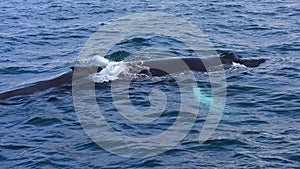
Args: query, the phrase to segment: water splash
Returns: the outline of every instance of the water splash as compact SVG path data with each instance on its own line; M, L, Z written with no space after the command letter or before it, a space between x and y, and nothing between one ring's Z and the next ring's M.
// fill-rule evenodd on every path
M118 78L121 73L126 71L127 67L123 62L108 62L106 67L102 69L102 71L93 75L93 81L99 83L112 81L118 79Z
M234 62L233 61L233 65L231 66L235 67L239 67L246 68L246 66L242 64Z

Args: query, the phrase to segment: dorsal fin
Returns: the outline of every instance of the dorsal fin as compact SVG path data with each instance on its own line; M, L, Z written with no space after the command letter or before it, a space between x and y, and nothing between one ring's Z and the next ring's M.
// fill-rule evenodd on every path
M77 70L84 69L92 69L97 68L97 72L99 72L104 68L100 67L95 67L97 66L89 67L83 67L74 66L70 67L70 68L73 72L76 67Z
M237 60L239 60L241 57L236 54L237 53L232 52L229 52L221 54L221 58L222 57L226 59Z

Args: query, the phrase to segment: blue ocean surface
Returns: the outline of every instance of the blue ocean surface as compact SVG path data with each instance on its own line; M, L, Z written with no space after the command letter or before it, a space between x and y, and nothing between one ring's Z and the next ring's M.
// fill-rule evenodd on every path
M233 51L245 58L266 58L266 62L255 68L247 68L237 65L225 70L227 91L225 108L214 132L207 140L201 143L197 141L204 124L212 102L209 77L204 73L194 73L197 83L196 97L200 100L197 118L187 136L171 149L156 155L137 158L124 157L110 152L93 141L82 126L73 103L71 85L60 86L30 95L17 97L0 103L0 168L300 168L300 25L300 4L298 0L232 1L219 0L207 1L139 1L135 0L125 1L88 0L80 1L63 0L27 1L0 1L0 93L7 91L28 86L37 82L47 80L69 71L76 61L85 44L92 35L112 21L124 16L146 12L157 12L166 13L186 20L201 30L206 36L219 54L224 52ZM165 112L151 124L139 124L122 117L114 106L114 101L111 95L110 83L97 84L95 92L99 109L105 111L104 116L114 129L129 137L150 137L170 129L179 114L180 89L175 80L169 77L150 78L143 77L137 79L131 84L129 97L131 102L137 110L146 110L150 105L149 94L152 89L162 90L168 98ZM152 59L151 53L137 53L141 49L162 49L174 55L187 57L194 56L193 52L174 39L163 36L138 35L115 44L104 57L112 61L121 61L130 55L141 55L145 58ZM128 145L117 145L125 150ZM185 76L178 74L183 81ZM126 28L119 26L119 31ZM144 147L149 151L152 147ZM127 151L129 155L134 152Z

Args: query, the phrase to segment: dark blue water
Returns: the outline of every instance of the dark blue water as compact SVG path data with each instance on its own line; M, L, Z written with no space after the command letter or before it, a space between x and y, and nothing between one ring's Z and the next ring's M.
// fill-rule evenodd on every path
M171 2L151 1L75 1L49 1L0 1L0 8L0 91L6 91L51 78L69 70L85 43L91 35L110 21L126 15L149 11L164 12L186 19L203 31L219 53L231 50L245 57L267 58L267 62L254 69L237 67L226 70L227 84L226 108L216 130L208 140L200 144L192 138L199 136L208 108L202 108L193 128L187 137L171 150L156 156L140 158L125 158L108 152L92 141L85 132L78 120L73 106L70 85L51 89L44 92L15 99L0 105L0 147L0 168L151 168L205 168L300 168L300 75L300 4L297 0L279 1L230 1L217 0L208 2L190 1ZM111 108L112 102L107 93L109 88L102 85L104 90L97 92L99 103L110 113L112 125L126 133L135 135L140 132L147 134L147 130L159 132L166 129L171 125L178 114L176 105L168 110L158 122L158 127L145 125L141 126L118 121L117 111ZM148 47L169 47L172 53L190 55L189 51L182 50L174 41L156 38L151 39L143 38L120 45L112 49L107 58L120 60L141 46ZM173 80L167 79L146 79L136 82L133 86L132 103L136 102L137 109L143 109L149 105L147 93L153 86L171 93L177 93L178 89ZM199 86L209 91L209 82L205 74L196 74Z

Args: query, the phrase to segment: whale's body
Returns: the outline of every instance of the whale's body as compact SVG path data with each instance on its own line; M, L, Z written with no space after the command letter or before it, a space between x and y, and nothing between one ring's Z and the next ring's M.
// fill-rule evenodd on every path
M192 71L205 72L210 71L210 68L220 65L224 65L224 67L237 63L241 64L247 67L257 67L266 60L264 59L243 59L234 53L230 52L229 53L225 53L218 57L204 58L206 59L188 57L182 58L171 58L165 59L144 61L134 62L128 62L128 64L138 64L141 66L149 68L147 69L143 69L137 73L142 74L146 74L152 76L164 76L168 74L173 73L187 71L191 70ZM93 73L102 71L102 67L72 67L72 71L50 80L40 82L34 85L27 87L6 92L0 94L0 101L12 97L22 95L27 95L46 90L53 87L57 87L67 83L71 83L72 81L74 72L76 72L77 77L85 77Z

